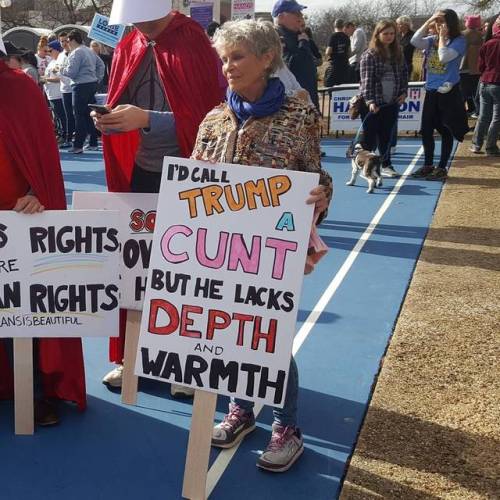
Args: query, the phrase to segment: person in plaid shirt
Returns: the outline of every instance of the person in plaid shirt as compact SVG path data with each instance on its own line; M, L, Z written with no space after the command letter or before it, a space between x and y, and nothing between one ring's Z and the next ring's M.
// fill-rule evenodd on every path
M403 54L396 35L396 24L390 20L383 20L378 22L373 33L368 49L362 56L360 63L361 82L360 91L365 103L361 111L361 116L363 120L363 147L368 150L373 151L378 148L379 152L382 157L382 175L386 177L400 177L391 165L390 145L391 135L397 124L399 106L405 101L407 95L408 81L408 73Z

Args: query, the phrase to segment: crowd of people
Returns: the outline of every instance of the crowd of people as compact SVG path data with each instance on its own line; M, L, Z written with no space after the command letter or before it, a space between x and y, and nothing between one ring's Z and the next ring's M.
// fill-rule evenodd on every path
M198 23L175 11L168 12L158 1L147 5L148 19L135 9L122 8L129 0L122 0L120 9L111 15L115 23L132 23L137 28L124 38L114 53L107 91L107 113L88 110L106 76L106 62L99 57L101 47L95 41L89 49L78 31L60 34L56 39L39 41L36 54L29 54L6 42L6 52L0 55L0 84L10 91L0 93L0 208L26 213L66 207L56 139L46 132L52 128L46 101L53 110L60 148L70 147L74 154L82 153L87 136L89 149L97 148L98 133L102 138L108 190L118 192L158 193L164 156L192 157L201 160L317 172L321 180L305 202L314 205L318 225L325 215L333 193L331 176L321 167L319 102L317 69L323 60L304 24L303 7L294 0L277 0L271 12L276 23L248 20L229 22L214 28L210 39ZM391 163L391 143L397 129L398 109L406 98L414 50L423 50L426 59L425 96L422 124L425 163L413 176L436 180L445 179L454 139L463 140L468 128L464 98L475 100L474 82L479 81L479 117L473 139L474 152L480 152L486 135L486 152L497 157L500 110L500 16L492 26L492 38L483 44L469 32L462 34L457 13L448 8L437 12L414 33L409 17L378 22L368 43L362 28L338 19L326 51L332 85L359 80L362 100L363 138L365 149L380 151L384 176L398 177ZM45 426L58 422L57 410L50 398L77 401L81 409L86 408L81 345L78 339L37 341L37 422ZM298 369L292 357L284 408L275 409L271 440L257 462L258 467L275 472L287 471L303 452L303 441L297 418L298 394ZM212 445L231 448L256 428L252 402L232 399L225 419L214 427ZM120 338L111 340L110 359L118 365L102 381L116 388L122 385L126 312L121 313ZM12 345L0 340L0 398L12 393L12 378L7 371ZM441 156L434 166L434 130L441 135ZM192 391L172 385L172 395L190 396ZM39 89L42 83L47 102ZM468 29L476 29L475 20Z
M5 42L7 66L13 69L20 69L36 83L44 94L52 112L55 131L60 149L68 149L71 153L82 154L85 141L88 137L88 143L84 148L90 150L97 150L97 132L90 117L88 104L95 103L95 92L106 93L109 74L112 59L108 49L96 41L92 41L89 48L84 43L82 32L78 30L63 32L53 35L40 37L35 52L17 46L10 42Z
M463 31L457 13L451 9L443 9L434 15L414 32L411 17L401 16L394 21L384 20L376 25L369 42L362 28L338 18L326 50L327 67L324 76L325 87L360 82L360 94L356 100L362 119L362 133L360 138L364 148L373 151L378 150L382 160L382 176L399 177L391 162L391 152L396 147L398 114L399 106L406 100L408 83L414 76L420 75L426 89L420 132L424 149L425 164L412 175L429 180L442 180L446 178L454 140L462 141L469 130L468 117L477 120L470 150L474 153L482 153L482 146L486 136L486 155L499 156L497 142L500 125L500 105L498 90L500 83L500 67L498 31L499 22L481 24L481 16L473 15L465 16ZM441 137L441 153L436 166L434 163L434 135L437 130ZM414 55L421 50L423 63L417 72Z

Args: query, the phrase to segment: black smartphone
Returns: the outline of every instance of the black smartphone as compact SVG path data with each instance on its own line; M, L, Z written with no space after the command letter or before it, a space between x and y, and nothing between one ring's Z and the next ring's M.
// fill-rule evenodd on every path
M88 107L92 110L102 115L110 113L110 111L105 105L93 104L88 104Z

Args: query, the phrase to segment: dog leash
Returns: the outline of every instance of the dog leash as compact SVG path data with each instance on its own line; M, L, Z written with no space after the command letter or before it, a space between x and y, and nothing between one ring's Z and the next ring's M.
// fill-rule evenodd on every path
M354 158L354 149L355 145L358 141L361 132L366 121L369 116L376 113L368 111L361 123L359 128L354 137L351 141L346 151L346 158L350 159ZM390 142L383 156L381 157L382 163L387 159L390 152L391 147ZM397 117L396 120L392 128L390 134L391 138L397 126L398 120ZM393 103L389 104L383 104L379 106L379 110L384 107L392 105ZM399 113L399 107L398 110Z
M354 148L356 143L357 143L366 120L372 113L370 110L365 116L365 117L362 121L354 137L351 141L346 151L346 158L351 158L351 160L354 156Z

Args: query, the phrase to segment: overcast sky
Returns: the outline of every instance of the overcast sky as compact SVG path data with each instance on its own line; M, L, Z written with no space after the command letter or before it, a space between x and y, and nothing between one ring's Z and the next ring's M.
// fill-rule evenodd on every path
M306 11L308 14L312 12L333 7L338 7L345 3L353 0L297 0L297 2L308 7ZM255 12L270 12L276 0L255 0L256 4ZM443 7L448 6L457 10L457 12L462 12L464 8L457 5L458 1L448 1L444 0L441 4ZM409 3L413 6L413 0Z

